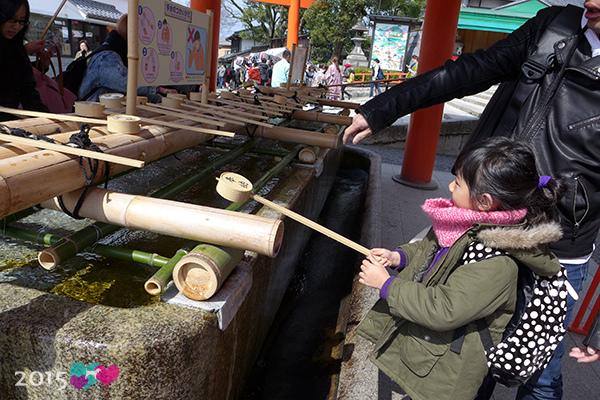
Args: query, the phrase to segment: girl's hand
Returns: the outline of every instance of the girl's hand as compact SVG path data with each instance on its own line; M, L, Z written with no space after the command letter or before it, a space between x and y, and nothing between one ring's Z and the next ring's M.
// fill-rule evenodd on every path
M387 249L381 248L375 248L370 250L371 255L384 267L398 266L400 262L400 257L397 252L393 252Z
M363 260L361 267L361 271L359 274L359 282L367 286L375 288L380 289L390 276L386 269L371 255L367 259Z

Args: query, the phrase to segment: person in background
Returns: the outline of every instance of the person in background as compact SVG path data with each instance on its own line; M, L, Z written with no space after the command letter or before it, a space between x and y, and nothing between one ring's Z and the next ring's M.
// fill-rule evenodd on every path
M309 65L305 72L304 83L307 87L314 87L313 83L315 79L315 69L313 65Z
M345 68L343 75L342 83L353 83L355 74L351 64L349 63L344 64ZM352 93L351 95L347 90L347 86L342 86L341 93L341 100L344 100L344 95L348 96L349 101L352 97Z
M376 89L378 94L381 94L381 90L378 82L376 82L378 80L383 79L383 72L381 69L380 65L380 61L378 58L374 58L373 60L371 80L375 82L371 83L370 90L370 97L373 97L373 93L374 89Z
M533 152L526 142L498 136L477 143L460 153L453 169L457 177L449 186L451 198L427 199L422 208L434 225L422 240L404 245L393 251L376 247L362 264L358 282L379 290L379 300L357 328L357 333L377 344L369 359L404 389L411 399L432 400L474 400L488 371L486 352L475 323L484 317L495 346L499 343L516 307L519 268L527 268L541 276L552 276L561 271L561 265L548 248L548 243L558 240L563 235L556 220L556 205L565 188L563 182L538 173ZM466 331L460 352L449 349L459 330L466 325ZM399 272L395 278L384 267L390 267Z
M411 62L407 65L408 69L407 73L406 78L411 78L417 76L418 64L418 56L416 55L412 55L411 60Z
M290 62L291 53L287 48L282 55L282 59L276 63L273 67L271 86L278 88L283 84L287 83L288 79L290 65L289 60Z
M76 59L78 59L80 57L84 57L89 54L89 53L91 50L89 46L87 41L85 39L81 39L83 40L80 40L79 45L80 50L76 53L75 58Z
M269 66L267 63L265 58L261 58L261 61L259 62L257 66L260 72L260 85L266 85L269 80Z
M321 63L320 63L317 70L316 71L314 83L315 86L323 85L325 84L324 79L326 68L325 64Z
M91 57L79 91L78 99L88 101L99 101L100 94L116 92L126 94L127 90L127 14L123 14L117 22L117 28L111 31L107 39L101 46L101 47L110 49L99 52ZM161 102L162 96L171 93L177 93L176 89L151 86L140 86L137 91L137 95L146 96L150 102L155 103Z
M48 108L42 101L37 90L32 68L24 43L25 35L29 25L30 11L28 0L0 0L0 76L2 76L3 85L0 91L0 105L9 108L17 108L21 107L26 110L49 112ZM18 118L8 114L0 113L0 121L12 120Z
M224 64L221 64L217 70L218 86L219 89L222 89L224 85L224 78L227 70Z
M326 86L328 86L328 95L330 99L335 100L340 99L341 95L341 86L339 86L342 82L342 75L338 63L338 58L334 56L331 60L331 64L330 65L325 73L324 78Z
M261 76L259 68L257 63L255 63L250 67L248 68L247 73L247 80L251 80L255 82L256 86L261 84Z
M350 126L346 128L343 139L344 144L352 137L354 145L393 123L396 119L420 109L484 91L496 84L501 84L487 105L467 143L472 143L490 136L509 136L529 140L534 150L542 174L564 179L569 190L558 205L564 237L550 247L566 269L569 281L577 292L581 291L589 272L589 263L600 227L600 127L597 123L600 98L600 0L584 0L583 8L574 6L544 8L519 28L487 49L461 54L458 58L396 85L358 108ZM565 351L564 339L554 353L549 365L517 390L517 399L561 399L563 395L562 370L562 357ZM526 74L533 67L544 65L531 57L541 45L556 54L542 53L544 63L551 62L538 76ZM569 323L575 300L569 295L565 324ZM545 33L565 31L550 42Z

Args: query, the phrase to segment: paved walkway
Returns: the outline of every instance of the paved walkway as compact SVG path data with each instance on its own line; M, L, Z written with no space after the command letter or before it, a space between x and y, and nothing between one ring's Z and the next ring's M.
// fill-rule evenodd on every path
M420 208L426 198L439 197L451 197L447 186L454 178L449 172L448 163L441 163L443 171L436 167L431 181L438 182L438 189L431 191L420 190L400 185L392 180L392 176L400 173L401 168L402 150L397 150L398 156L392 159L399 161L390 163L389 152L394 150L386 149L382 166L381 199L382 218L381 225L381 247L394 248L398 245L409 241L429 226L429 221ZM380 372L368 359L372 348L371 344L354 333L357 324L364 316L377 299L379 294L376 290L356 285L351 304L340 382L337 399L352 400L386 400L407 399L401 388ZM567 400L582 399L600 399L600 362L589 364L580 364L566 355L563 359L564 388L565 392L563 399ZM493 396L494 400L513 400L517 390L498 386ZM567 335L567 349L581 344L583 336L569 331ZM599 266L593 265L583 293L585 293ZM358 145L376 152L382 148ZM576 312L582 299L576 305ZM360 102L364 99L351 99Z

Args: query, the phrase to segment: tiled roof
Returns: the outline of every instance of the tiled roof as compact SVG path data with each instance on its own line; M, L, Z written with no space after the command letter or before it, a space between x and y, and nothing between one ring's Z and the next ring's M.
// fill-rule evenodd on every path
M119 19L122 14L121 12L117 10L115 6L91 0L69 0L72 4L76 6L87 18L92 18L107 21L115 22Z
M581 7L583 6L583 1L581 0L545 0L549 3L553 5L557 5L564 6L569 5L569 4Z

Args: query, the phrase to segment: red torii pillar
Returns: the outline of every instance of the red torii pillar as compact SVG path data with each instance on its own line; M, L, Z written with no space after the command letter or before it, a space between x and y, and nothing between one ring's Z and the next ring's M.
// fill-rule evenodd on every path
M292 50L294 44L298 46L299 26L299 12L300 8L308 8L313 2L313 0L251 0L255 1L279 5L285 6L289 7L288 16L287 42L286 45L287 49Z
M211 65L206 67L210 68L211 74L211 82L208 82L209 90L216 91L216 75L218 59L218 55L220 27L221 7L221 0L191 0L190 4L190 8L204 13L208 10L214 11L213 18L212 41L211 46L211 56L210 54Z
M417 187L421 189L437 189L437 184L431 181L443 115L443 104L411 113L401 173L393 177L394 180L408 186ZM452 56L457 31L461 0L428 0L425 15L420 49L418 73L422 73L441 65Z

